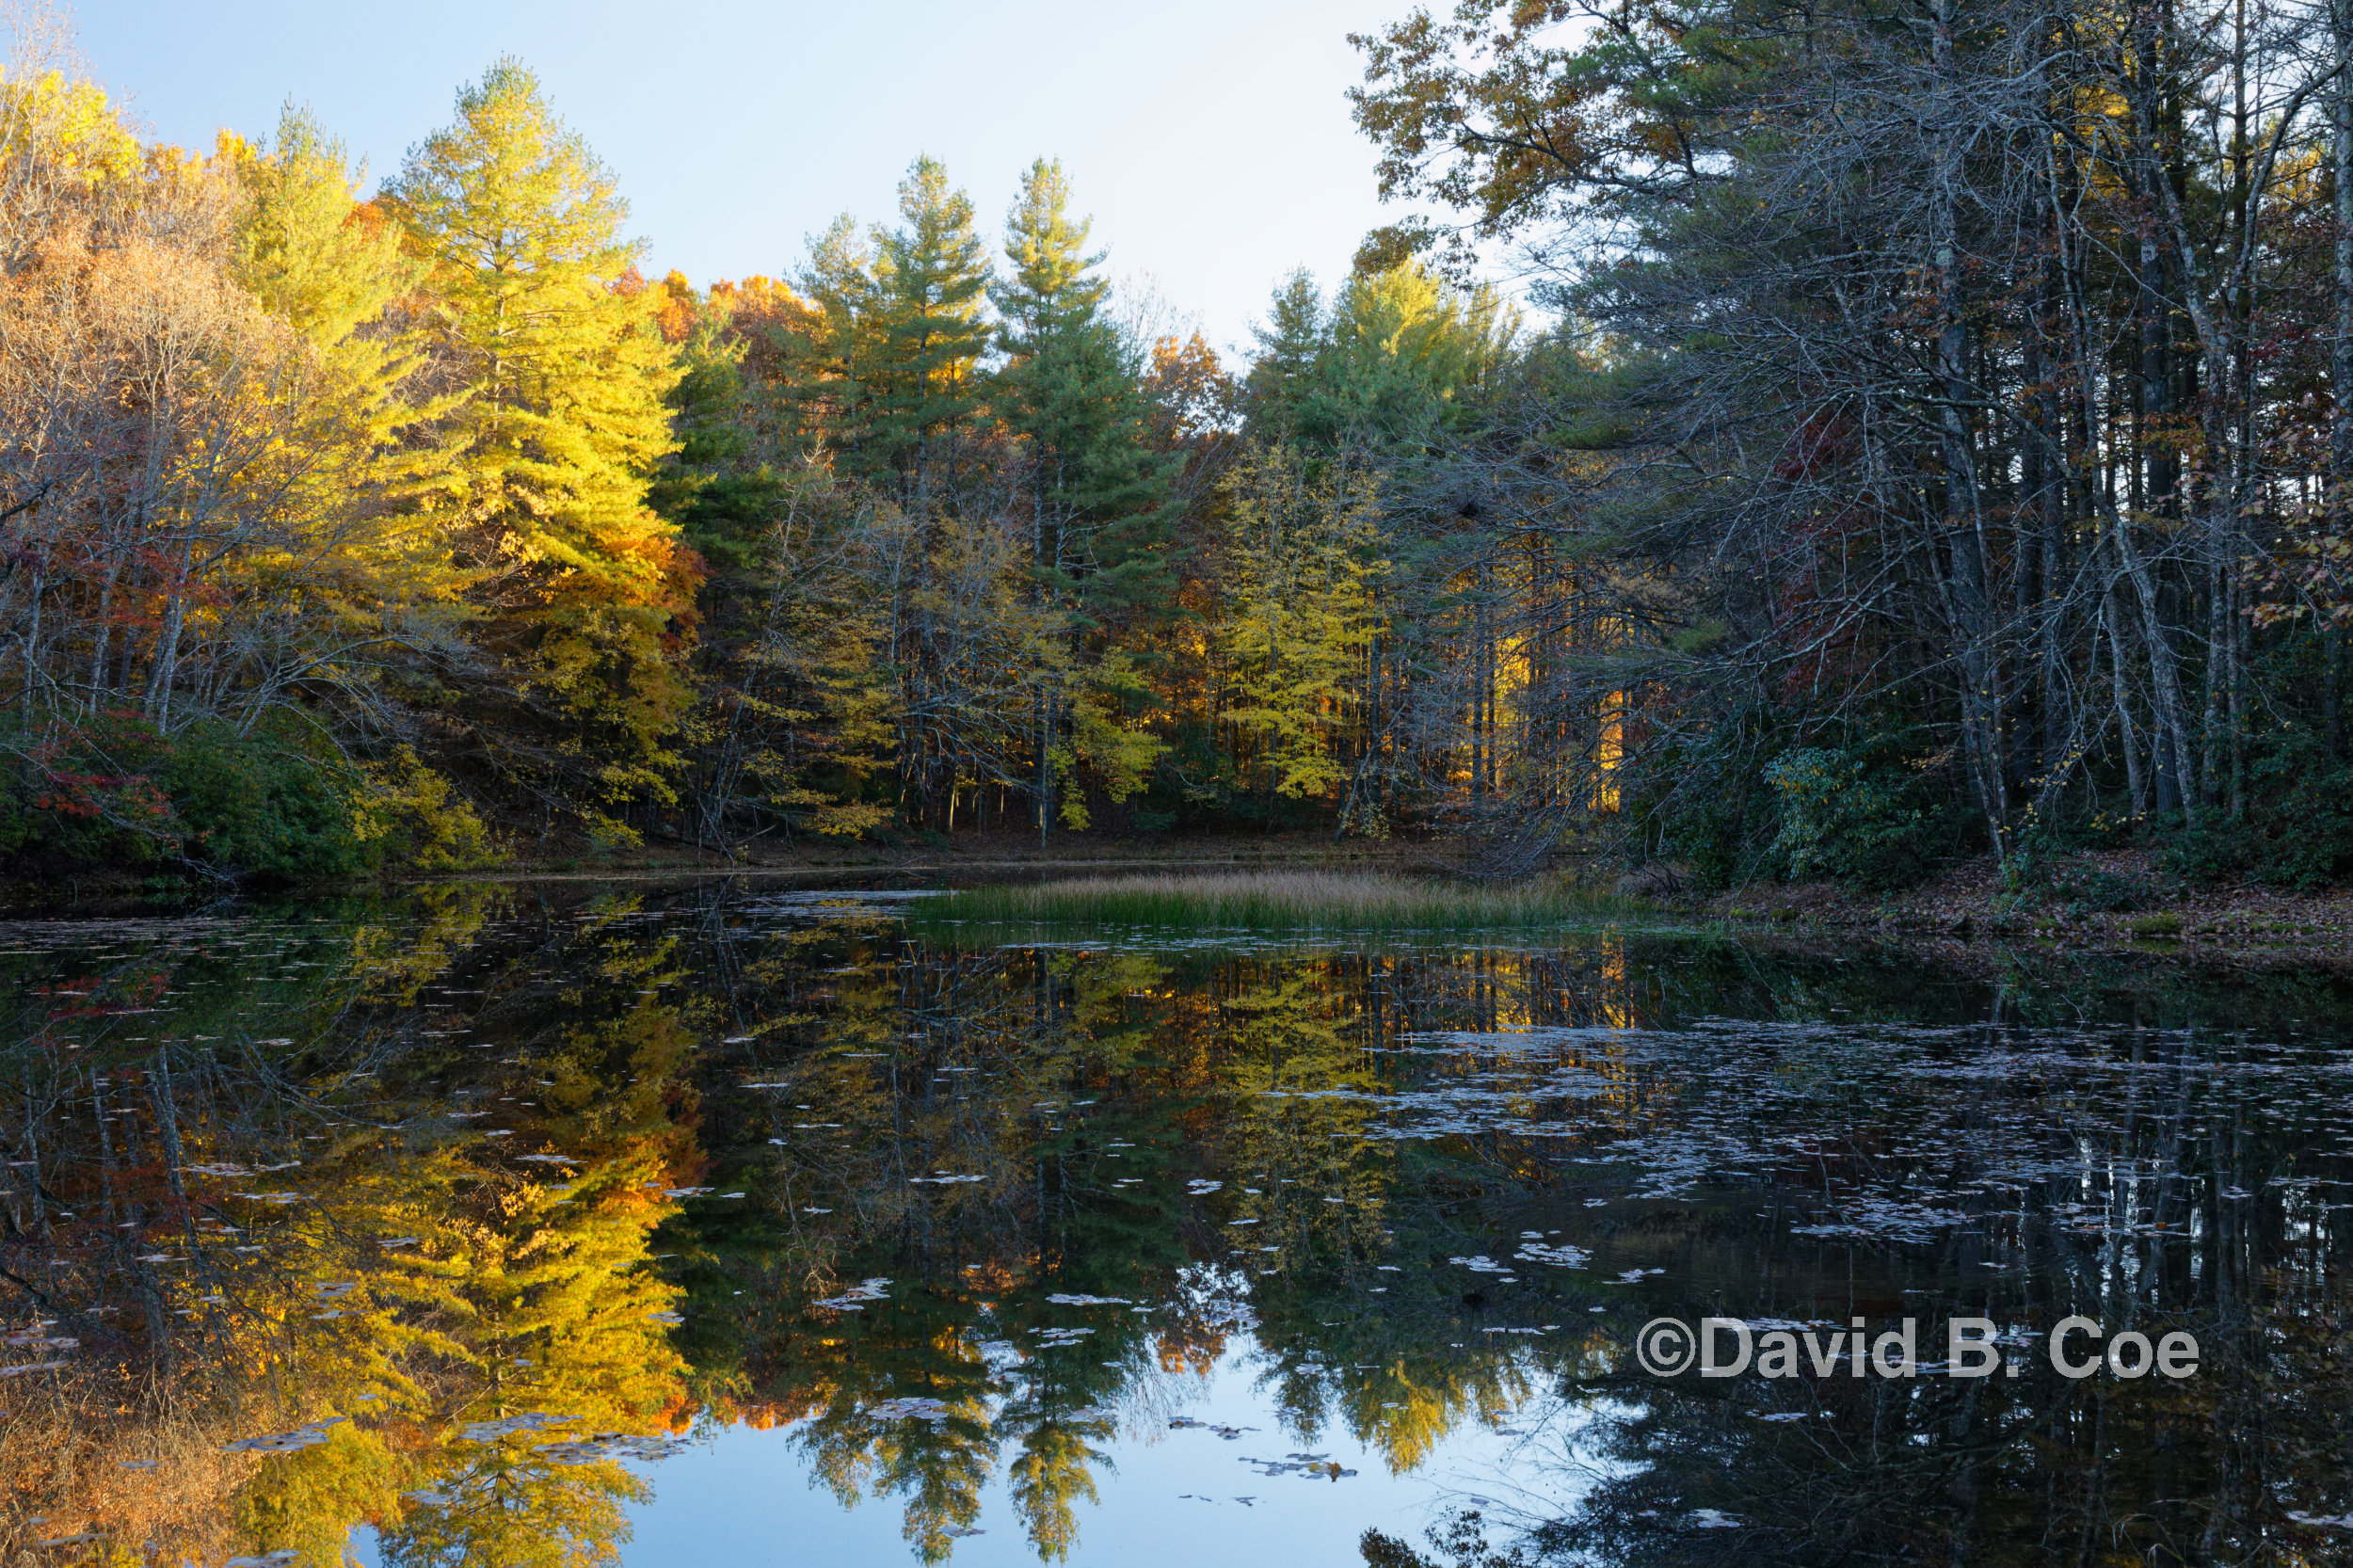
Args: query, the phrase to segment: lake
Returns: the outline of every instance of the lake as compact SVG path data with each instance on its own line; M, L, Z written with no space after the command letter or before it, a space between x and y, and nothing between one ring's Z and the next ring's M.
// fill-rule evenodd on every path
M919 891L751 880L632 887L582 881L440 886L397 898L0 927L8 1015L0 1058L0 1562L683 1565L696 1563L1476 1565L2315 1563L2352 1560L2353 989L2329 973L2236 976L1992 954L1970 975L1876 949L1809 952L1697 932L1593 928L1495 936L977 928L942 919Z

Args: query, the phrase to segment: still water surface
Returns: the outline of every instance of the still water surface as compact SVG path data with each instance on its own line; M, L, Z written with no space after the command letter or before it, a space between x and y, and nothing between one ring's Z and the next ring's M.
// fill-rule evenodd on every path
M984 932L934 922L906 896L712 883L658 891L542 885L441 888L409 899L242 915L2 926L0 1562L416 1564L1023 1563L1449 1564L1459 1547L1589 1564L2353 1562L2353 1376L2347 1367L2353 995L2325 976L2208 982L2175 971L1971 980L1876 954L1789 957L1697 936L1606 931L1435 944ZM1658 1377L1632 1353L1646 1322L1714 1314L1806 1344L1794 1376ZM2195 1336L2191 1375L2061 1377L2044 1342L2073 1314L2113 1335ZM1992 1319L2005 1366L1981 1380L1944 1376L1950 1319ZM1913 1320L1915 1376L1858 1372L1842 1335L1892 1333Z

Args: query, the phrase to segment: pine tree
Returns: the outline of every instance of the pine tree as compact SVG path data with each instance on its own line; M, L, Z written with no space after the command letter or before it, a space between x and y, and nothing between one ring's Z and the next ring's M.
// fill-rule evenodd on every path
M1411 258L1384 269L1361 271L1347 281L1328 307L1309 274L1295 271L1275 292L1267 324L1253 328L1260 352L1248 378L1252 431L1264 439L1299 441L1326 452L1353 443L1396 450L1433 443L1460 418L1463 394L1476 390L1507 356L1519 329L1518 318L1490 284L1460 290Z
M1254 431L1273 439L1285 440L1296 432L1299 405L1312 394L1320 367L1332 344L1323 298L1311 274L1301 268L1292 272L1273 293L1269 322L1252 327L1259 349L1245 383Z
M824 233L808 238L808 261L794 281L808 309L769 329L777 362L776 388L779 430L800 457L810 458L829 453L837 469L847 476L864 476L870 466L861 440L866 435L866 379L874 368L879 296L874 250L870 237L847 212L837 217ZM871 466L887 469L887 455L875 456Z
M357 329L379 318L389 305L422 280L424 266L402 253L402 233L377 212L360 208L355 192L366 171L349 168L344 144L328 135L310 109L289 104L282 110L273 148L257 148L223 132L220 151L244 198L233 224L232 275L267 309L321 348L370 346L377 359L391 357L390 333L360 339Z
M1386 269L1354 276L1341 291L1329 326L1331 347L1313 390L1298 406L1300 435L1331 446L1356 440L1393 449L1435 445L1464 416L1466 393L1474 392L1506 356L1518 331L1518 318L1490 284L1458 290L1412 259Z
M648 476L674 445L664 397L680 373L634 283L635 246L618 236L627 207L584 141L555 116L534 74L510 56L457 95L456 122L413 150L391 194L430 271L444 354L471 396L443 422L452 468L432 509L483 568L494 647L530 672L524 696L544 724L563 729L561 768L591 814L647 792L666 797L664 745L685 703L672 620L693 590L693 559L676 547L676 531L645 504Z
M1119 799L1141 789L1160 748L1121 720L1126 696L1140 684L1127 658L1086 649L1086 633L1104 632L1110 620L1164 615L1176 598L1167 555L1173 475L1182 460L1163 456L1151 445L1149 409L1141 388L1142 356L1102 313L1109 285L1094 273L1103 255L1086 253L1089 221L1068 216L1068 184L1059 164L1039 158L1028 171L1007 220L1006 253L1012 275L992 292L1008 362L996 387L999 416L1026 447L1034 592L1072 611L1065 691L1039 696L1036 782L1042 831L1053 817L1049 800L1057 781L1087 764ZM1063 821L1083 826L1084 803L1066 789Z
M1035 161L1008 216L1006 248L1013 275L991 293L1001 317L1000 339L1009 362L997 386L1000 418L1030 448L1036 570L1095 615L1168 604L1174 586L1164 557L1171 463L1150 449L1146 405L1141 390L1142 356L1102 313L1109 285L1093 272L1104 256L1084 254L1090 222L1067 215L1068 186L1058 162Z
M864 383L863 429L857 443L867 473L888 470L906 503L920 511L953 495L964 429L980 404L979 361L988 347L989 329L980 313L989 271L984 246L972 229L973 207L967 194L951 188L943 164L922 155L900 185L901 228L875 232L875 294L871 310L876 329Z
M1094 327L1108 294L1108 283L1092 274L1107 253L1084 254L1092 219L1072 219L1067 213L1069 187L1059 162L1039 158L1024 175L1022 188L1007 216L1006 253L1013 275L990 293L1001 317L1000 334L1005 351L1018 362L1034 358L1073 330Z

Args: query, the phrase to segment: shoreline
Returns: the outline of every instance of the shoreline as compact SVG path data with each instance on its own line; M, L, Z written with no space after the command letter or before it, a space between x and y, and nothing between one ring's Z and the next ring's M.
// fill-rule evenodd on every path
M1919 887L1881 895L1826 883L1755 885L1682 903L1690 912L1733 930L1863 936L1885 947L1939 956L2006 952L2049 956L2123 956L2235 967L2353 968L2353 888L2296 892L2247 883L2185 887L2162 875L2148 851L2124 850L2061 856L2052 867L2057 883L2092 894L2070 899L2064 891L2046 893L2031 904L2008 896L1990 856L1961 863Z
M1655 906L1660 927L1751 937L1817 951L1856 943L1882 952L1917 954L1965 970L2018 955L2045 960L2116 958L2243 969L2353 968L2353 888L2302 893L2253 886L2182 887L2158 874L2147 852L2119 851L2066 856L2057 867L2059 880L2132 892L2123 908L2098 908L2054 894L2029 904L2006 897L1990 856L1961 863L1918 888L1875 895L1834 884L1755 884L1702 897L1676 890L1631 891ZM733 858L690 846L640 848L614 854L521 856L479 869L390 875L377 880L290 888L258 895L262 902L295 901L480 883L663 885L727 878L767 881L919 878L956 882L1161 870L1241 872L1309 868L1444 878L1443 841L1394 840L1336 844L1317 834L1160 842L1074 839L1046 846L1007 835L961 845L840 846ZM196 891L159 894L141 879L120 873L16 883L0 889L0 920L42 920L161 913L210 902ZM257 895L223 889L222 897L246 901ZM1574 874L1574 860L1551 874Z

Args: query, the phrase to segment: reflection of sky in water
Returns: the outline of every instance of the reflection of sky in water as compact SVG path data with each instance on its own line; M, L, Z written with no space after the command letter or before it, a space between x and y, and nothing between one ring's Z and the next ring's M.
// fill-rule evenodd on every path
M1389 1475L1379 1451L1330 1428L1306 1444L1283 1431L1278 1412L1257 1382L1264 1364L1249 1337L1238 1336L1206 1379L1184 1373L1158 1381L1120 1411L1119 1436L1102 1447L1113 1462L1096 1470L1096 1503L1079 1503L1079 1544L1067 1559L1072 1568L1204 1568L1208 1564L1263 1562L1289 1568L1362 1568L1356 1542L1368 1527L1417 1543L1449 1505L1481 1506L1491 1519L1564 1513L1577 1494L1559 1462L1586 1417L1581 1408L1540 1396L1513 1416L1510 1436L1468 1420L1454 1430L1415 1473ZM846 1510L807 1475L797 1423L764 1432L737 1427L641 1472L653 1483L655 1501L630 1509L634 1537L620 1552L624 1568L703 1568L703 1564L821 1561L852 1565L910 1560L897 1498L872 1496ZM956 1542L957 1568L1015 1568L1039 1561L1012 1510L1001 1467L982 1494L981 1533ZM1281 1459L1293 1452L1314 1453L1358 1473L1343 1480L1268 1475L1241 1458ZM372 1532L360 1531L353 1546L368 1568L379 1568ZM1161 1406L1207 1425L1170 1431ZM1227 1441L1211 1427L1258 1428Z

